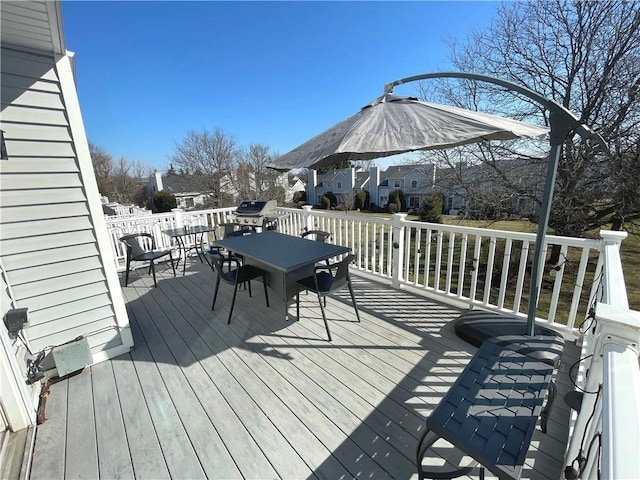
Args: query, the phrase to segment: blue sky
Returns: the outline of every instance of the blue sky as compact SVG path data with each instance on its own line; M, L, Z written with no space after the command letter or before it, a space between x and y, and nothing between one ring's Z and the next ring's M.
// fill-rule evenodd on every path
M240 147L259 142L282 154L350 115L382 93L384 84L397 79L426 72L451 70L445 38L466 39L473 29L484 29L494 17L497 2L186 2L62 1L66 48L76 53L76 76L80 103L89 140L112 154L115 159L122 157L164 170L176 142L181 142L187 131L219 128L235 138ZM396 88L396 93L416 93L411 84Z

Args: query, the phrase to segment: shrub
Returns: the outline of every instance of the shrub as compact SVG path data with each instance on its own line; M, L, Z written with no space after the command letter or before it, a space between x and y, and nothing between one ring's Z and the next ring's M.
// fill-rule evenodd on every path
M442 223L442 213L443 201L444 199L442 193L438 192L431 195L426 202L424 202L421 209L420 208L419 217L420 221L426 222L437 223Z
M177 207L177 201L174 195L166 191L163 190L156 193L153 198L153 203L154 211L158 213L169 212L173 209Z
M307 201L307 196L305 191L296 191L293 196L292 201L295 205L296 204Z
M370 196L368 191L363 190L357 193L355 199L355 203L354 207L357 209L364 210L369 206L370 200Z
M406 211L406 205L405 198L404 194L402 190L395 190L390 193L389 198L389 207L392 203L396 205L396 212L391 213L395 213L398 211Z
M326 192L321 198L322 208L326 209L330 209L336 206L337 206L337 200L336 196L332 193L330 192Z

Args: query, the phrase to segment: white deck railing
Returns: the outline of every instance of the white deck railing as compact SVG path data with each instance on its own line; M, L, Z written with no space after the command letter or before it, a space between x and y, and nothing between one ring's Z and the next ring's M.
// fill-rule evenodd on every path
M576 377L576 390L583 396L580 411L573 416L569 443L565 458L565 464L576 471L582 478L623 479L640 478L640 456L637 449L640 444L640 374L639 359L640 329L640 313L629 309L619 250L621 241L627 235L608 231L604 236L603 253L597 267L598 276L600 280L593 291L591 316L585 324L580 365Z
M553 236L546 236L544 253L555 245L559 250L559 262L545 267L542 288L539 294L538 321L573 335L582 342L582 358L576 374L576 388L583 391L582 409L574 415L565 463L579 471L582 478L596 478L598 471L605 478L640 478L640 456L636 453L640 440L640 370L638 366L638 345L640 341L640 312L629 311L619 250L626 233L602 231L598 240ZM355 257L355 268L360 274L373 276L398 288L407 288L457 306L478 307L525 317L535 236L532 234L408 221L403 213L388 219L369 215L348 215L305 207L301 209L281 208L278 230L289 235L299 235L306 230L318 229L332 232L331 242L350 247ZM161 231L185 225L220 225L233 220L234 207L220 209L170 213L106 220L118 269L123 270L125 252L117 238L127 233L144 231L154 234L158 248L171 248L171 239ZM215 239L211 235L205 241Z
M295 236L306 229L325 229L333 234L332 242L350 247L355 257L355 267L362 272L387 279L396 287L407 287L458 305L483 308L522 317L526 316L532 256L536 238L534 234L408 221L403 213L387 219L373 216L335 214L330 211L304 209L281 209L289 215L280 224L280 230ZM539 293L538 321L551 324L567 332L574 332L586 316L596 269L604 242L600 240L553 236L546 236L545 253L555 245L559 250L559 262L545 267L542 289Z

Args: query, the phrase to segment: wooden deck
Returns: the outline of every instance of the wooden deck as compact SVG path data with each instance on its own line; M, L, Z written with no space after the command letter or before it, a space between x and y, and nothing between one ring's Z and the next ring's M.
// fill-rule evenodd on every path
M416 478L415 448L425 420L476 350L456 337L449 323L460 311L388 286L354 277L362 322L357 324L347 293L327 301L333 342L327 342L315 295L302 295L301 321L284 322L284 303L271 294L271 307L266 309L263 290L254 282L253 297L240 290L231 326L226 324L231 288L222 283L215 313L210 310L215 276L206 265L190 262L186 276L172 277L170 270L160 269L157 289L143 269L133 274L131 286L124 288L135 341L133 352L51 385L46 407L46 422L37 427L31 479L74 478L284 478L289 479ZM566 373L574 360L567 358L560 369L559 394L546 435L535 431L523 478L560 478L568 428L568 410L560 399L569 387ZM456 462L460 455L448 444L436 444L436 454ZM435 464L443 461L434 454L428 461ZM576 355L575 347L569 345L565 354Z

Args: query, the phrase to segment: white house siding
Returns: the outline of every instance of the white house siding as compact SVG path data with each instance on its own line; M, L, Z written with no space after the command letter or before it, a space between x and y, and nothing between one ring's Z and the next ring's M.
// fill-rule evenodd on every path
M69 57L24 52L2 47L2 122L9 159L0 161L0 254L15 300L19 306L29 308L30 326L25 332L34 351L66 342L87 334L95 361L126 352L132 344L126 312L113 260L107 257L110 253L102 211L88 152L87 142L80 116Z

